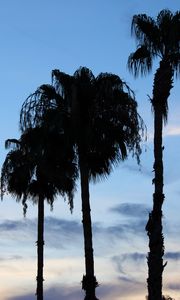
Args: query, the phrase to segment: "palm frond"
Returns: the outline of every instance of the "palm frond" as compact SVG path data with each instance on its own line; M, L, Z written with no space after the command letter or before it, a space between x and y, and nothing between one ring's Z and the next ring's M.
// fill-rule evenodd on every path
M131 29L131 34L135 37L137 41L139 46L145 46L150 52L154 53L155 56L158 55L161 46L160 41L159 29L155 22L153 18L150 17L145 14L141 14L137 15L134 15L132 20Z
M94 82L95 78L91 70L86 67L82 67L82 65L80 68L75 71L74 75L73 75L75 79L79 79L85 82Z
M135 96L129 86L116 75L107 73L102 73L97 76L94 89L95 93L93 98L94 100L93 104L92 115L90 113L90 125L91 129L88 134L88 144L89 148L88 157L88 162L91 179L94 181L104 178L106 178L117 164L127 158L128 154L131 152L134 157L135 155L139 164L140 162L139 157L141 153L140 143L142 138L141 134L142 134L141 130L146 128L144 124L137 112L137 103L135 100Z
M42 118L46 112L50 109L54 109L57 108L57 103L62 103L62 97L58 94L56 92L54 87L50 85L41 85L36 91L36 92L30 95L25 101L22 106L20 114L20 128L22 132L28 128L32 128L40 125L42 121Z
M26 193L27 186L30 181L30 179L32 175L32 168L27 168L27 164L26 159L23 152L22 151L18 149L19 150L11 150L7 155L2 167L1 176L1 196L3 199L3 195L8 192L12 194L16 199L18 201L20 201L21 197Z
M7 139L5 142L5 149L8 149L12 147L15 149L19 148L20 144L20 141L16 139Z
M163 56L165 56L169 55L169 54L179 50L180 38L180 32L179 34L180 28L180 13L178 12L177 11L174 15L170 10L165 9L167 10L163 10L158 14L157 19L157 21L156 21L159 28L162 47L163 45L162 52Z
M170 64L172 68L174 73L175 73L176 78L180 76L180 52L176 51L176 52L169 54L168 59Z
M139 74L140 73L141 75L145 75L151 71L152 69L152 56L150 52L145 46L141 46L133 53L131 53L128 59L128 63L127 63L129 71L133 73L136 78Z
M166 30L170 31L169 30L172 24L173 17L173 13L168 9L164 9L162 10L161 10L157 16L156 23L160 29L160 30L164 30L162 32Z
M54 87L58 95L59 93L64 100L68 95L70 90L73 82L73 77L57 69L56 69L52 71L52 84Z

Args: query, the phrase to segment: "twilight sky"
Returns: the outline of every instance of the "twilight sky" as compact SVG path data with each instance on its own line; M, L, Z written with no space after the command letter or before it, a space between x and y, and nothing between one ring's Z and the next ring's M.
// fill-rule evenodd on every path
M58 69L72 75L79 66L89 67L96 76L101 72L111 72L117 74L130 85L135 92L140 114L146 123L148 131L148 141L143 143L142 150L141 167L131 158L119 166L107 180L91 186L91 201L94 238L95 272L100 285L96 292L100 300L145 300L147 271L146 257L148 250L148 242L144 229L152 205L153 133L152 127L153 121L151 107L148 98L152 93L152 85L156 64L152 73L145 78L134 79L127 69L127 59L129 54L135 50L136 44L130 33L131 20L134 14L145 13L154 17L164 8L168 8L174 12L179 9L179 0L144 1L140 0L42 0L0 0L0 39L1 43L0 68L1 95L0 126L0 165L4 160L7 152L3 149L5 139L19 137L19 114L23 101L43 83L51 83L51 70ZM80 284L84 271L84 267L80 193L78 186L74 204L74 211L71 216L67 203L59 197L55 202L53 212L46 206L45 235L45 267L44 274L45 300L75 300L84 299ZM1 204L0 219L0 300L35 300L36 279L36 245L37 207L30 203L26 219L22 218L22 205L7 195ZM164 158L165 180L164 226L166 253L165 258L168 262L164 272L164 293L179 300L180 285L179 281L180 265L180 221L179 217L180 205L180 151L180 103L178 98L180 94L179 80L175 80L169 100L169 115L168 124L164 130Z

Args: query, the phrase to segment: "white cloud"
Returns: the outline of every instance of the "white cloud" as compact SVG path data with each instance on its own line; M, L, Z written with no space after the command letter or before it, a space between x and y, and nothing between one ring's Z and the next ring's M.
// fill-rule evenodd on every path
M180 135L180 125L176 126L171 125L169 126L168 126L164 128L164 132L163 136L165 137L166 136L176 136Z
M164 125L163 132L163 137L179 136L180 134L180 125L166 125L165 127ZM147 141L148 143L152 143L154 138L154 135L152 127L151 130L148 132L147 137Z

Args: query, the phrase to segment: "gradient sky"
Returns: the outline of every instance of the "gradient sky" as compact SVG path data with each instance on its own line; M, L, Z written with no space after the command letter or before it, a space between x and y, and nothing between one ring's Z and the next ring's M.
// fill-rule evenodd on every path
M43 83L51 83L51 70L55 68L70 74L81 66L89 67L96 76L101 72L111 72L119 75L135 91L140 113L148 127L148 141L143 143L142 148L141 169L132 158L120 165L107 180L91 186L91 202L94 238L95 272L100 285L96 292L99 298L105 300L145 300L147 271L146 257L148 250L148 242L144 229L152 205L153 133L152 126L153 122L151 108L148 98L152 93L153 73L145 78L134 79L127 69L127 59L129 54L135 50L136 44L130 33L131 20L134 14L145 13L154 17L161 9L168 8L174 11L179 10L179 0L144 1L140 0L75 0L30 0L0 0L0 80L1 84L0 137L0 160L1 166L5 158L4 139L19 137L19 114L23 101ZM45 235L45 300L75 300L84 299L80 284L84 271L84 267L80 193L78 188L75 199L73 215L70 214L67 203L61 197L55 201L53 213L46 206ZM37 207L30 203L26 219L22 215L22 205L7 195L1 204L0 215L0 300L35 300L36 279L36 245ZM164 147L165 188L166 200L164 206L164 225L167 267L164 272L164 293L178 300L180 289L179 277L180 269L180 222L179 218L180 204L179 200L180 196L180 104L179 100L180 84L176 79L169 101L169 115L168 124L164 130Z

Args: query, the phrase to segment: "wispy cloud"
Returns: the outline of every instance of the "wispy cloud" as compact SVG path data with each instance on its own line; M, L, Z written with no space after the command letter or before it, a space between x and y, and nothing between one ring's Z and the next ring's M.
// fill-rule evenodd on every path
M145 232L145 227L148 219L148 215L151 210L146 204L136 203L129 203L125 202L127 203L122 203L113 207L110 208L110 211L123 216L127 218L119 224L117 224L108 228L108 231L112 233L116 236L123 237L125 238L131 234L144 238L146 233Z
M78 300L83 298L83 294L80 287L63 286L59 285L58 287L56 286L54 286L44 291L44 295L46 299L47 300L60 300L58 299L65 300ZM17 296L7 298L7 300L34 300L35 297L33 292L28 294L24 294Z
M53 218L54 217L47 217L45 220L45 238L47 242L48 246L52 247L57 248L61 247L66 248L73 244L79 244L82 239L83 234L82 229L82 224L78 221Z
M49 247L63 247L69 243L74 243L82 234L82 226L80 222L76 221L71 221L63 219L60 219L52 217L46 217L45 220L45 238L47 241ZM0 226L0 230L1 236L5 239L9 239L9 241L23 241L21 240L31 241L35 240L37 235L37 219L23 219L21 220L7 220L1 221Z
M180 291L180 283L176 282L178 283L172 283L168 284L168 286L167 287L172 290L176 290Z
M97 288L97 295L99 299L109 300L110 299L114 300L123 299L131 299L136 295L138 299L144 299L145 288L143 283L142 283L132 280L125 279L125 277L119 277L117 283L107 283L99 287L99 292Z
M20 238L21 240L25 238L26 239L28 234L28 237L34 233L35 231L36 233L36 222L35 220L27 219L23 219L21 220L5 220L1 221L0 226L0 232L3 237L11 237L11 239L15 239ZM19 236L16 236L17 231L19 234L20 232Z
M93 224L93 228L94 238L97 242L104 237L103 240L107 243L109 243L109 240L113 240L126 239L129 234L144 234L144 230L146 222L146 218L147 212L145 215L146 207L138 204L134 207L137 213L137 218L135 218L135 213L129 203L115 207L111 209L113 212L122 213L128 216L133 216L130 222L128 220L118 224L114 224L107 226L101 223L97 223ZM51 248L63 249L67 249L70 245L75 246L78 250L80 243L83 248L83 233L81 221L60 219L52 217L46 217L45 220L45 241L47 246ZM3 240L10 244L19 242L19 247L29 247L30 244L33 245L37 238L37 219L23 219L21 220L5 220L0 223L0 233Z
M141 295L143 294L143 284L132 281L124 280L123 278L119 278L118 282L115 283L111 282L106 283L101 285L97 289L97 297L101 299L107 300L110 299L114 300L119 299L119 296L123 297L127 297L131 295L134 295L134 293ZM46 300L60 300L58 299L65 300L76 300L83 299L84 297L84 292L82 291L80 286L64 286L59 285L57 286L53 286L50 288L44 291L44 295ZM30 294L26 294L7 298L6 300L34 300L34 293L28 293Z
M128 234L136 234L136 236L139 235L145 234L145 228L147 221L145 218L140 219L142 220L136 219L138 220L131 220L129 223L128 221L114 225L110 226L106 229L106 232L112 236L116 237L117 238L126 238L130 235Z
M180 126L174 126L170 125L166 127L165 126L164 133L163 135L166 136L179 136L180 134Z
M15 261L23 259L23 256L17 255L13 255L11 256L1 256L0 259L1 263L3 261L11 261L9 260Z
M113 256L112 258L112 262L114 263L116 268L118 272L122 274L126 274L125 268L124 266L128 265L131 261L131 265L133 263L135 263L139 265L145 262L146 256L144 253L136 252L132 252L134 253L125 253L121 255L117 256Z
M147 255L145 253L139 252L133 252L131 253L126 253L122 254L119 256L114 256L112 259L114 263L118 266L123 262L131 260L131 261L139 263L143 262L146 258ZM164 256L164 259L178 261L176 260L180 260L180 252L166 252ZM120 268L121 270L121 267Z
M142 176L151 177L152 179L152 171L151 169L153 168L145 166L144 162L141 166L140 164L140 166L131 164L129 163L124 163L122 167L122 168L126 169L131 172L135 173Z
M166 252L164 258L167 259L172 260L176 260L174 261L180 260L180 252Z
M147 216L151 209L147 205L139 203L122 203L118 205L111 208L110 211L115 212L113 213L118 213L125 216L136 218L142 218L142 217L147 219Z
M163 130L163 137L167 137L178 136L180 135L180 125L167 125L169 126L165 126ZM148 138L147 140L150 144L153 140L154 136L153 132L149 132L148 134Z

